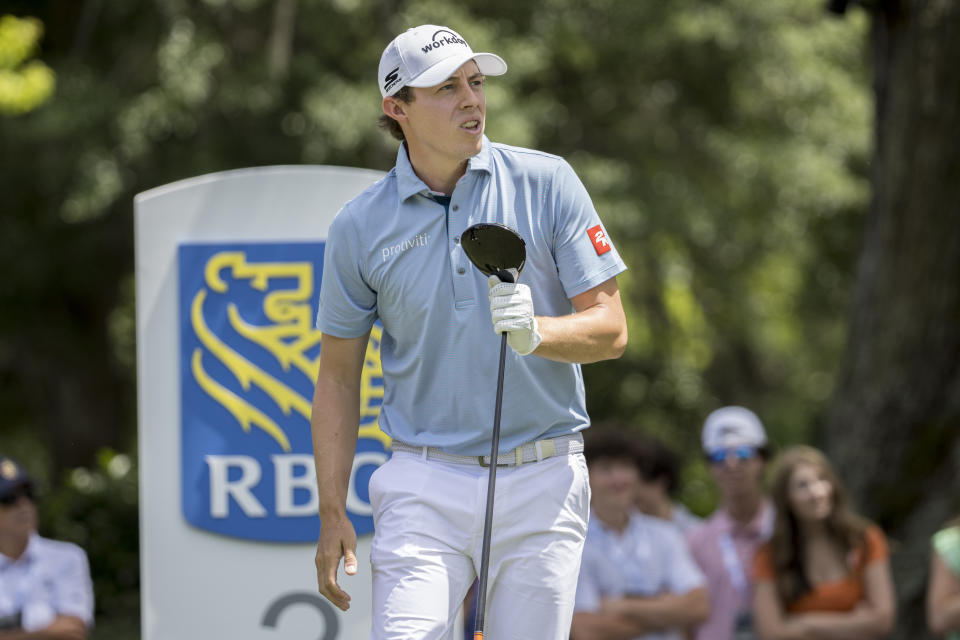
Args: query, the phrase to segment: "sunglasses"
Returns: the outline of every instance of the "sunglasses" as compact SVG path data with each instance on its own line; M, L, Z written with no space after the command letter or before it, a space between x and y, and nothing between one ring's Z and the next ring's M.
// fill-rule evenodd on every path
M710 452L707 457L711 464L722 464L729 458L733 458L740 461L748 460L756 456L758 452L757 447L744 446L732 448L721 449Z
M29 501L34 501L34 493L32 487L28 486L23 486L15 489L9 493L0 496L0 505L6 506L10 506L16 503L20 497L26 497Z

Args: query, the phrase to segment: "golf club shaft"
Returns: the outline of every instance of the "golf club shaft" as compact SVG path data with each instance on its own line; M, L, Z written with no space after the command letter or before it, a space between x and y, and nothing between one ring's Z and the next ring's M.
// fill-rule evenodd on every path
M501 337L499 364L496 393L496 399L487 491L483 536L481 554L481 565L477 589L477 603L474 634L474 640L482 640L484 625L488 570L492 527L497 461L499 450L500 427L506 351L508 334L504 332Z

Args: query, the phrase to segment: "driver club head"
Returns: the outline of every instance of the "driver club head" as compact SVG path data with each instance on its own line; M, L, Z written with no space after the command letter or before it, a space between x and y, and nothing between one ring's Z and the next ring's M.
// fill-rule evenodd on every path
M522 271L526 256L525 243L522 237L514 230L502 224L496 223L479 223L468 228L461 234L461 245L474 266L486 275L496 275L503 282L514 282L514 277L507 269L516 269L518 274Z

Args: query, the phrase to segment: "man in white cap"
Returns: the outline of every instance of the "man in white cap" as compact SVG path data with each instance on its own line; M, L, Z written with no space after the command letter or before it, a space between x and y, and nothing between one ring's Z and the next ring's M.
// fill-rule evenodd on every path
M378 319L383 326L381 357L386 391L378 424L393 440L393 455L371 478L369 492L376 527L371 553L373 588L373 638L452 638L455 616L479 569L500 334L508 333L507 382L504 390L485 629L489 638L560 639L568 637L580 559L589 513L589 487L580 431L588 426L580 363L619 357L626 345L626 324L615 277L626 267L607 237L590 198L568 162L550 154L492 143L485 137L485 77L505 74L507 64L496 54L474 52L463 37L445 26L423 25L400 34L383 51L378 76L385 125L401 142L395 166L386 177L345 205L332 224L326 244L317 326L324 333L312 422L321 523L316 561L320 592L344 611L351 599L336 581L341 557L347 577L357 572L356 535L344 511L359 419L361 369L371 327ZM478 223L503 223L523 236L527 253L520 284L490 281L473 267L458 241L466 228Z
M712 614L696 631L697 640L746 640L754 637L750 612L752 604L752 559L755 551L771 536L774 516L772 504L765 495L763 485L765 466L769 456L767 436L760 419L751 410L738 406L728 406L712 412L706 419L702 433L703 449L720 492L720 503L716 511L700 526L688 533L687 540L694 557L706 576Z

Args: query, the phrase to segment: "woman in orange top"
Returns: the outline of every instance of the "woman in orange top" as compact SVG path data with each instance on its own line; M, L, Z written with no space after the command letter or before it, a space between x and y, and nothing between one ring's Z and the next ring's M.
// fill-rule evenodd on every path
M878 638L889 632L893 626L895 606L886 539L879 528L858 515L848 505L845 492L827 459L820 451L805 445L785 449L774 464L772 494L777 514L773 534L769 542L758 550L754 560L754 625L757 635L764 640L784 640Z

